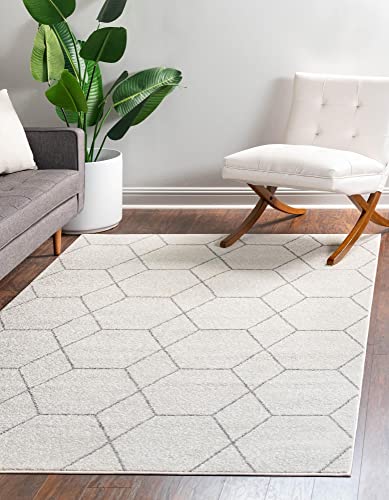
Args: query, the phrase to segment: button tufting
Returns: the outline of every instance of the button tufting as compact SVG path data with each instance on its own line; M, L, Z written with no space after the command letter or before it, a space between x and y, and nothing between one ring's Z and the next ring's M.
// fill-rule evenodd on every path
M287 133L287 143L297 144L308 144L319 147L351 151L389 165L389 152L386 146L388 139L389 78L376 79L371 77L328 77L324 75L304 74L297 75L293 101ZM367 184L375 176L363 178L361 173L361 185ZM347 182L342 180L341 184ZM310 186L314 184L313 180Z

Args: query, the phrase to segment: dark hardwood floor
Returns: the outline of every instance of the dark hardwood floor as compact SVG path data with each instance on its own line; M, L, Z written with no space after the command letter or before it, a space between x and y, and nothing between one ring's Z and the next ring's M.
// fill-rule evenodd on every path
M389 500L389 235L383 233L372 315L360 414L352 478L232 477L110 475L58 475L36 474L0 475L0 500L32 499L37 500L95 500L99 499L126 500L369 500ZM232 210L126 210L122 224L112 233L227 233L234 229L247 212ZM265 233L348 233L356 219L356 210L311 210L303 217L295 218L278 214L273 210L267 210L260 224L255 225L254 232ZM0 308L5 306L12 299L54 260L51 241L48 241L0 283ZM69 246L76 238L64 236L64 247ZM368 232L380 232L379 226L369 225Z

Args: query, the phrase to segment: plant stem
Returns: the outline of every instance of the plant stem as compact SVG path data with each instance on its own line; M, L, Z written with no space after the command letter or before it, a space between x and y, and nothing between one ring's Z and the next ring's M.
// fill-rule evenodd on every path
M98 152L95 157L94 161L97 162L100 155L103 149L105 143L108 137L108 134L106 134L102 142ZM92 153L93 155L93 152Z
M97 132L97 135L99 135L104 124L110 114L114 108L114 106L111 106L105 114L104 116L100 122Z
M67 127L70 127L70 125L65 112L63 107L62 109L61 107L61 111L65 120Z
M97 123L94 130L94 132L93 137L90 149L91 151L92 156L95 148L95 145L97 137L98 134L96 133L97 127Z
M124 80L123 79L120 83L115 82L104 97L99 106L105 105L106 102L111 93L113 93L120 84L123 83Z
M85 60L85 67L84 74L82 80L82 88L84 91L85 82L86 84L87 68L87 63Z
M88 102L92 86L95 76L97 66L98 62L95 62L89 84L88 90L86 96L86 101ZM88 135L87 126L87 115L88 114L84 113L83 128L83 130L84 128L86 139ZM87 152L87 157L89 156L91 160L93 156L94 147L94 143L95 137L92 142L91 149L89 155ZM86 142L86 148L87 146L87 140Z
M95 145L97 138L100 133L103 126L109 115L113 109L113 106L111 106L100 121L96 124L95 128L91 147L92 155L94 150ZM104 141L104 143L106 139L105 137Z
M104 116L104 111L107 100L111 93L113 93L117 87L117 86L121 84L122 82L116 83L118 82L115 82L105 96L104 96L102 101L100 102L98 107L101 108L102 106L101 116L102 118L97 120L94 131L91 147L92 155L94 150L97 138L101 131L101 129L113 108L111 107L105 115ZM100 24L100 23L99 23L98 28L99 30Z
M97 64L99 63L95 62L93 69L91 78L89 83L89 87L87 92L86 99L88 101L92 86L95 75L96 70L97 66Z
M101 120L98 120L95 125L92 142L92 149L94 148L96 140L99 134L101 129L99 127Z
M84 113L81 115L82 125L82 129L84 130L85 138L85 157L88 162L89 160L90 154L88 148L88 134L87 121L87 117L86 113Z

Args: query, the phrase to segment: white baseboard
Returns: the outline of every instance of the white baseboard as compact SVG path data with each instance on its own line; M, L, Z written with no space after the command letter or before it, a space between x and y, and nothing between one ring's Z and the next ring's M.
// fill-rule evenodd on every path
M151 187L141 188L125 187L123 191L123 202L126 207L147 208L236 208L252 206L256 202L257 198L248 187L167 187L155 188ZM280 188L276 193L284 202L296 207L327 208L349 208L353 206L346 196L335 193L328 193L317 191L303 191L286 188ZM389 208L389 188L385 189L380 204L380 208Z

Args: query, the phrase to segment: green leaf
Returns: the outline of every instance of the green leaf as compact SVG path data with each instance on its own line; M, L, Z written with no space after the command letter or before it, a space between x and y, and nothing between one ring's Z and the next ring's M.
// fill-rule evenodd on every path
M46 91L46 97L51 103L67 111L82 112L87 112L88 106L83 92L76 78L68 71L64 70L59 81L53 86Z
M175 87L171 86L167 86L161 88L149 96L146 100L142 102L141 111L137 116L135 121L133 122L133 126L138 125L150 116L168 95L173 91Z
M88 106L87 121L87 126L94 126L102 115L103 109L100 105L104 99L103 88L103 84L101 72L100 68L98 64L96 64L96 68L93 74L93 68L95 63L92 61L86 61L87 69L87 76L84 87L84 94L87 94L92 76L93 76L93 80L91 88L87 102Z
M160 105L163 100L175 87L167 86L161 88L149 96L149 97L139 104L112 127L108 133L108 137L113 140L121 140L131 127L139 124L151 115L156 108Z
M78 122L78 113L73 111L64 110L64 109L57 106L56 107L56 113L59 118L64 122L68 122L70 124L77 124ZM65 121L64 113L66 117Z
M124 137L124 136L136 120L141 110L143 102L138 105L126 115L119 120L109 131L107 135L111 140L119 140Z
M103 113L103 106L100 106L104 99L103 92L103 85L101 71L99 65L97 64L93 79L93 81L87 102L88 108L86 119L87 126L94 126ZM83 89L85 97L88 91L90 79L92 76L94 62L88 60L86 64L87 71L87 75ZM77 112L65 111L66 117L68 122L73 124L78 123L78 116ZM56 111L58 116L62 121L66 122L61 108L57 107Z
M83 59L77 56L81 49L81 43L76 40L69 27L64 21L53 26L53 30L54 30L58 39L60 40L61 46L65 60L65 69L75 76L79 73L79 64L80 66L80 79L83 76L86 65ZM57 116L63 121L72 124L77 124L79 118L77 112L67 110L65 111L58 107L56 109ZM65 121L64 112L66 116L66 120Z
M87 102L88 106L88 111L86 119L87 126L94 126L103 110L100 107L100 103L103 102L103 85L100 67L97 64L89 97ZM75 67L78 73L77 56L74 45L80 53L83 43L79 41L74 44L70 33L65 23L60 23L54 26L57 36L61 39L65 58L65 68L71 73L75 75L74 69ZM84 96L86 95L89 87L90 79L91 79L94 65L94 61L85 61L79 56L81 75L82 79L86 70L86 78L83 87ZM68 122L73 124L78 122L78 113L65 110L66 117ZM63 121L65 120L62 110L58 107L56 111L59 118Z
M59 23L68 17L74 12L76 5L75 0L23 0L25 6L30 14L38 23L48 25Z
M64 110L64 109L57 106L56 107L56 113L59 118L64 122L66 122L70 124L78 124L78 122L79 116L77 112L69 111ZM65 118L66 115L66 120Z
M72 34L69 28L65 22L61 22L53 26L53 30L54 30L61 44L65 60L65 68L70 72L76 76L74 69L78 70L78 65L76 49L77 49L79 55L81 49L81 45L79 41L73 42L77 39ZM79 57L81 76L82 78L85 68L85 61Z
M122 14L126 5L127 0L106 0L97 18L98 22L109 23L119 18Z
M124 116L159 89L169 86L173 88L181 82L182 78L181 72L172 68L152 68L140 72L131 76L117 87L113 95L113 101L115 109L120 115Z
M41 25L38 30L34 42L30 66L32 75L34 79L40 82L47 82L51 80L56 80L60 78L61 74L65 67L65 61L60 44L54 32L49 26Z
M127 33L125 28L108 27L106 28L99 29L92 33L81 49L80 54L84 59L97 62L101 61L103 62L114 63L121 59L125 51L127 40Z

